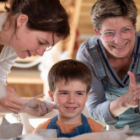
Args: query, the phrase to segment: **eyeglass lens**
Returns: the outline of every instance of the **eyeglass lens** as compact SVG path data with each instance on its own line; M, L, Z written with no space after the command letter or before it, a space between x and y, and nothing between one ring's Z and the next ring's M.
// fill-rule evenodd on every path
M127 27L122 29L118 32L114 31L107 31L101 34L104 40L110 42L115 40L116 38L117 33L121 34L120 35L123 39L127 39L131 38L131 37L133 33L134 28L132 27Z
M47 51L51 50L53 46L48 46L45 51Z

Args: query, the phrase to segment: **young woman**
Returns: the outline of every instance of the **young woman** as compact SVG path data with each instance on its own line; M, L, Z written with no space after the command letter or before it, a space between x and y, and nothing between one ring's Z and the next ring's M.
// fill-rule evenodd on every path
M61 40L66 38L69 34L70 30L68 20L68 16L65 10L61 5L59 0L9 0L10 6L4 8L8 11L0 14L0 43L1 47L0 60L0 85L6 85L6 77L15 61L16 58L19 57L23 59L29 57L33 55L37 55L42 56L45 51L51 49L55 44ZM43 102L36 100L32 101L32 104L28 104L29 100L21 99L12 88L5 86L7 95L6 98L0 99L0 110L2 113L5 109L17 113L21 110L31 114L32 110L36 114L37 110L41 111L40 115L43 115L52 109L53 109L53 105L47 105ZM24 109L26 105L27 109ZM43 106L40 105L43 104Z

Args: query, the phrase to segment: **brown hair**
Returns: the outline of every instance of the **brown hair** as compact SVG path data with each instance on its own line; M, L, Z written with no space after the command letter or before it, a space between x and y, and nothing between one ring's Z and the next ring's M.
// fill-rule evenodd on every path
M122 16L127 18L134 24L136 23L137 11L136 5L135 4L133 0L97 0L92 7L91 10L90 14L92 23L94 24L94 28L98 29L99 30L100 30L102 22L103 22L103 20L109 17L115 17Z
M45 31L56 33L58 36L62 36L65 39L70 33L70 29L68 20L68 16L65 10L62 5L61 5L59 0L9 0L10 6L10 7L5 6L5 8L9 13L9 17L21 14L26 14L28 17L28 21L27 26L29 29Z
M71 59L66 60L60 61L53 65L49 72L48 77L48 82L50 90L50 91L54 92L55 91L55 87L56 83L62 80L65 80L65 83L67 83L72 80L78 80L86 84L87 86L87 93L89 92L92 78L91 72L87 66L83 63L79 61Z

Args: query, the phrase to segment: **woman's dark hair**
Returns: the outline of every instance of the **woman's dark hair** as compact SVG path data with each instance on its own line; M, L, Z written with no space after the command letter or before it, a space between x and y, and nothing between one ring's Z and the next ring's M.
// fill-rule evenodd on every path
M73 80L77 80L87 85L87 93L89 92L92 78L92 75L90 69L83 63L79 61L71 59L67 59L67 60L60 61L53 65L50 70L48 74L48 82L50 90L50 91L54 92L56 87L56 83L60 81L63 81L64 80L66 84Z
M57 36L61 36L65 39L70 33L70 29L68 20L68 16L65 10L61 4L59 0L9 0L10 6L11 7L4 6L8 13L9 11L9 16L19 15L20 14L24 14L28 16L28 21L27 26L29 29L45 31L52 32L57 34Z

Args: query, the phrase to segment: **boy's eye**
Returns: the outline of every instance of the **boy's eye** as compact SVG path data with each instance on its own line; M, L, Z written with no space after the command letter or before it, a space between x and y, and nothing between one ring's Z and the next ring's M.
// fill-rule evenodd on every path
M67 93L66 92L62 92L61 95L67 95Z
M83 93L78 92L77 95L83 95Z

